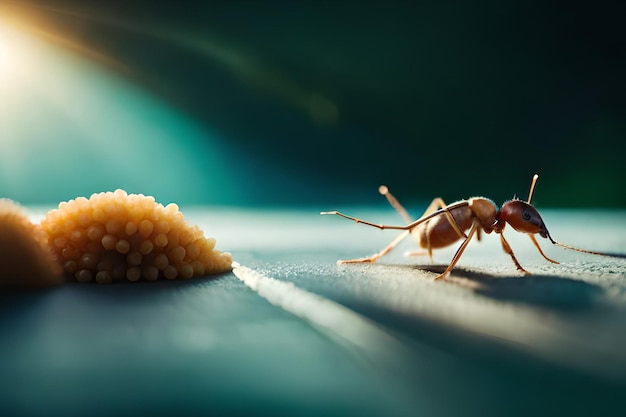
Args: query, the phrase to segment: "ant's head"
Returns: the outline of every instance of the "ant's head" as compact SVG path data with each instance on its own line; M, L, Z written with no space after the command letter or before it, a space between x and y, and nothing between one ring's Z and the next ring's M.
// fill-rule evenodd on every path
M526 201L515 199L505 202L501 208L496 213L496 219L492 229L497 233L501 233L508 222L516 231L528 234L539 234L544 238L548 238L553 244L567 249L585 253L603 256L622 256L618 255L593 251L578 248L562 243L555 241L550 235L538 211L530 204L538 175L535 174L532 180L528 200ZM553 262L543 254L537 243L533 238L534 243L544 257Z
M512 200L504 203L497 215L497 222L501 225L500 230L504 229L504 221L512 226L516 231L529 234L539 234L544 238L550 237L548 231L538 211L530 204L521 200Z
M511 225L515 230L522 233L533 234L539 233L543 238L548 238L552 241L547 229L538 211L530 204L536 182L539 176L536 173L532 179L528 199L527 201L515 199L505 202L497 214L494 229L497 233L501 233L507 223Z

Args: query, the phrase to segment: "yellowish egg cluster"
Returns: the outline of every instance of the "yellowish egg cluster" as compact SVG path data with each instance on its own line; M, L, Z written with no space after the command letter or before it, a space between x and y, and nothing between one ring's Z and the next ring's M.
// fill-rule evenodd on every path
M23 289L44 287L61 283L62 279L61 269L47 244L47 237L38 225L33 224L19 206L11 200L0 199L0 289Z
M162 277L168 279L187 278L230 271L232 260L230 253L215 250L215 238L205 238L202 230L185 222L183 215L176 204L163 205L156 203L153 197L136 194L128 194L122 190L93 194L89 199L82 197L59 204L58 209L49 211L41 223L41 227L48 237L48 242L61 264L65 273L80 282L110 283L116 281L155 280Z

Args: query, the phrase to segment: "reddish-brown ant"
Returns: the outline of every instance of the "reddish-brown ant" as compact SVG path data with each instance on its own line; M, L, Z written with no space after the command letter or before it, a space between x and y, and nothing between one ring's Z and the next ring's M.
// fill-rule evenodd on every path
M491 200L481 197L475 197L446 205L441 198L435 198L420 219L412 221L407 212L389 192L386 186L380 186L379 191L401 215L408 224L401 226L394 226L371 223L336 211L320 213L324 215L336 215L383 230L390 229L405 231L379 252L369 257L349 260L340 260L339 263L351 263L374 262L391 251L397 244L410 234L414 235L421 247L427 250L432 257L432 250L447 247L459 240L463 240L448 267L435 279L441 279L448 276L462 255L474 235L479 239L481 230L488 234L492 232L499 234L503 250L510 256L518 270L525 274L531 274L521 266L503 235L503 231L507 223L516 231L527 234L541 255L551 263L559 263L547 257L540 247L534 235L538 233L541 237L549 239L551 243L568 249L595 255L610 256L613 255L573 247L553 240L548 231L539 213L530 203L538 175L535 174L532 180L528 200L524 201L516 199L505 202L499 210Z

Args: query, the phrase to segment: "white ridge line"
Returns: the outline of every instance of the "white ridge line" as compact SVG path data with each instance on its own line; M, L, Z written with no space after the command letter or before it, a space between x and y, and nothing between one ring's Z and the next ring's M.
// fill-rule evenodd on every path
M281 281L264 275L238 263L233 261L233 274L249 287L272 304L303 319L334 337L341 339L370 354L389 356L395 351L396 355L405 348L397 339L388 333L373 321L336 302L300 288L290 282Z

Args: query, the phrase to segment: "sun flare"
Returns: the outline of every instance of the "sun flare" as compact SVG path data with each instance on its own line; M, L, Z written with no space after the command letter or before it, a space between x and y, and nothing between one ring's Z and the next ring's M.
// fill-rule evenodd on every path
M19 84L28 78L32 65L33 46L27 33L19 30L8 22L0 19L0 89L5 90L11 88L18 88Z
M0 22L0 78L4 80L9 75L15 71L16 58L15 43L12 34L6 25Z

